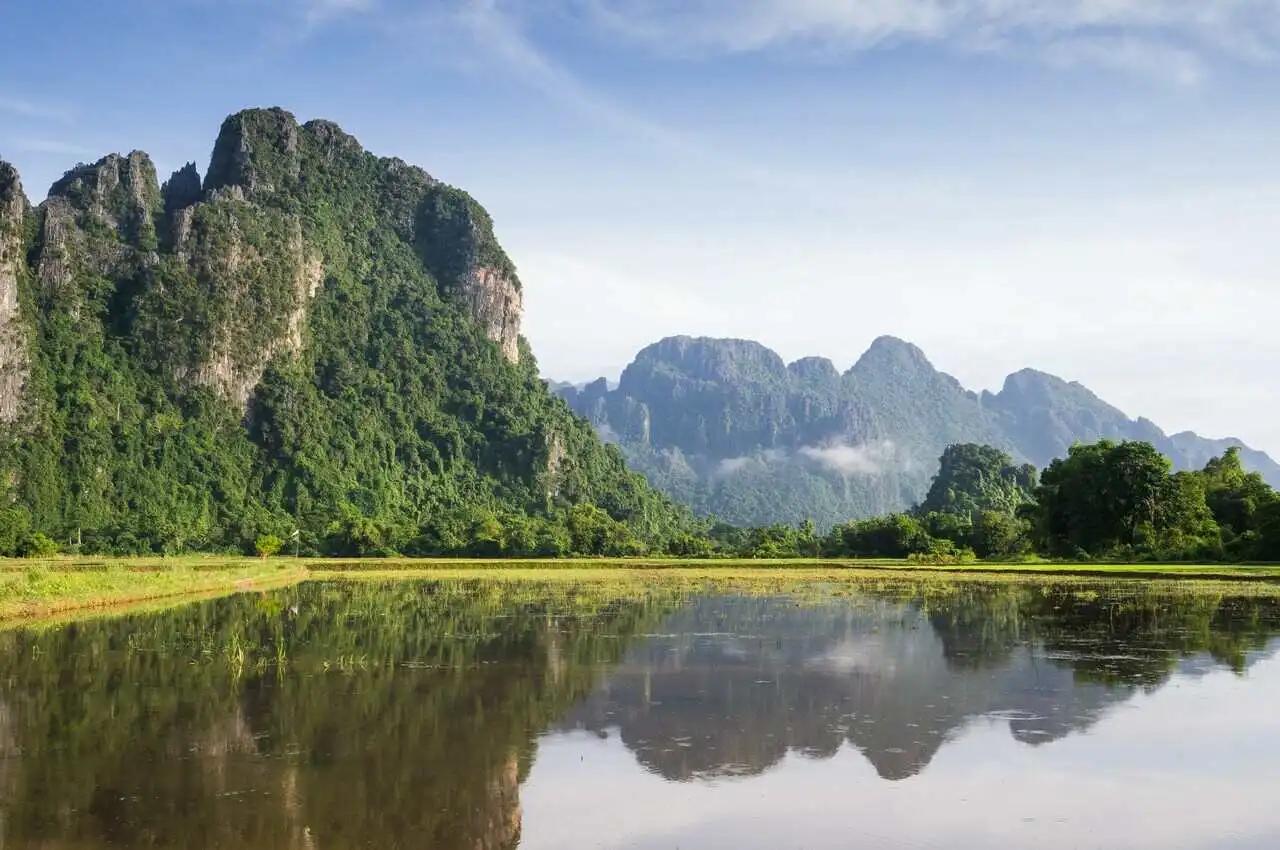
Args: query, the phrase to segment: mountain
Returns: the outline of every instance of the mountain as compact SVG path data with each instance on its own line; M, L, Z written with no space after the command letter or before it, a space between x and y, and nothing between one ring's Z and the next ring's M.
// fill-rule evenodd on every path
M1075 443L1108 438L1151 442L1181 469L1199 468L1239 440L1208 440L1189 433L1168 436L1148 419L1132 420L1079 384L1029 369L1008 376L1000 393L974 393L934 367L918 347L887 335L878 339L843 375L827 358L808 357L787 365L775 352L751 340L679 337L662 340L640 351L613 390L602 379L581 387L558 386L556 390L657 487L700 512L738 524L796 523L809 517L824 527L854 517L891 513L921 502L945 448L958 443L986 445L1006 451L1018 462L1043 467ZM1274 485L1280 485L1280 466L1265 454L1245 447L1241 459Z
M43 204L31 206L11 165L0 164L0 555L37 530L88 551L168 551L247 548L258 534L300 532L299 547L320 552L457 551L480 539L510 551L565 551L585 539L606 539L630 550L656 544L688 522L687 513L657 494L546 387L520 331L523 291L515 266L494 237L492 219L472 197L399 160L376 157L330 121L299 122L282 109L254 109L231 116L222 125L204 178L190 163L160 185L151 158L138 151L79 165L54 184Z

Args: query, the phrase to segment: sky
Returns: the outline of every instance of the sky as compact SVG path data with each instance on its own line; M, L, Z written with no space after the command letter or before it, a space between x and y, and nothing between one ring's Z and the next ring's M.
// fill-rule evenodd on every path
M0 0L0 156L16 164L34 201L70 166L114 151L147 150L165 174L192 159L204 171L221 119L242 107L282 105L300 118L334 119L376 154L399 156L472 193L488 209L525 285L525 331L546 377L577 381L618 374L643 346L674 333L757 339L790 360L820 354L847 369L880 334L906 338L972 390L999 389L1006 375L1028 366L1079 381L1131 416L1147 416L1166 430L1236 437L1280 457L1280 333L1280 114L1280 0L115 0Z

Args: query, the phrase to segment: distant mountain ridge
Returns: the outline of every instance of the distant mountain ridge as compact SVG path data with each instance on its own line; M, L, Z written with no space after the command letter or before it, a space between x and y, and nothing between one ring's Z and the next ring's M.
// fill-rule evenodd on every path
M1199 468L1231 446L1239 446L1245 466L1280 487L1280 463L1234 439L1206 439L1190 432L1168 435L1147 418L1131 419L1080 384L1029 368L1010 375L999 393L969 391L953 377L936 369L917 345L883 335L844 374L826 357L806 357L789 364L768 347L750 340L674 336L641 349L613 389L603 378L587 385L552 387L604 437L622 448L630 464L661 489L698 510L735 523L755 525L812 518L821 525L905 508L923 499L943 448L954 443L981 443L1004 449L1017 460L1042 468L1076 442L1093 442L1103 438L1151 442L1180 469Z

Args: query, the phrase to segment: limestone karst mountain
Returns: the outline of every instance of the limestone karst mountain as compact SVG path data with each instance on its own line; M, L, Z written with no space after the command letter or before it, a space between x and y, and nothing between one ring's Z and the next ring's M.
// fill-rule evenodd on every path
M36 530L86 551L155 552L249 547L258 534L300 534L300 546L312 552L450 551L497 522L518 538L515 550L553 554L568 547L567 514L577 506L616 536L652 543L684 524L686 514L655 493L546 388L520 330L523 291L513 263L498 244L490 217L471 196L402 161L374 156L332 122L299 123L282 109L252 109L224 122L203 180L191 163L160 184L149 155L137 151L74 167L33 208L11 166L0 167L0 555Z
M556 389L661 490L700 511L736 524L796 523L809 517L823 527L855 517L898 511L922 501L944 448L957 442L989 445L1006 451L1018 462L1042 468L1074 444L1106 438L1150 441L1180 469L1199 468L1239 440L1209 440L1187 433L1168 436L1147 419L1133 420L1080 385L1029 369L1010 375L1000 393L974 393L934 367L918 347L887 335L876 340L857 362L843 374L826 358L808 357L789 364L765 346L747 340L671 337L642 349L612 389L602 379L581 387L556 384ZM1263 453L1245 448L1241 458L1247 468L1261 472L1272 485L1280 485L1280 465Z

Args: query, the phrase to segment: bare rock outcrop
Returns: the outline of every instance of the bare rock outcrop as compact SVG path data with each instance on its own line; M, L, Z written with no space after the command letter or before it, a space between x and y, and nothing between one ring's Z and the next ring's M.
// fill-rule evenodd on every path
M72 284L75 258L83 254L82 239L76 224L75 212L70 202L63 198L51 197L40 207L40 251L36 269L42 303L49 304L60 299L74 295ZM72 299L70 310L78 317L79 303Z
M27 339L20 313L19 277L25 272L23 226L29 207L16 170L8 163L0 162L0 424L11 423L18 419L25 387L29 376L29 357Z
M428 190L419 210L416 231L418 249L427 267L442 286L445 294L466 309L489 338L499 345L504 357L511 363L519 363L519 336L523 310L521 285L512 262L497 243L489 215L465 192L437 183Z
M225 208L216 211L191 209L184 211L183 241L174 248L218 308L206 339L200 340L203 353L196 362L176 365L177 378L212 388L230 403L247 412L248 402L271 360L279 354L295 355L303 349L306 308L325 278L322 258L306 244L297 217L281 216L269 226L282 229L288 234L282 250L254 242L244 232L257 212L242 202L226 196L204 206Z
M156 220L161 210L161 198L154 165L146 153L135 151L125 156L111 154L94 163L73 168L51 187L48 199L39 208L39 255L35 266L41 299L46 306L58 304L77 319L81 311L78 277L82 272L98 278L133 278L157 260Z
M519 339L520 323L523 315L522 292L512 277L494 267L475 265L455 283L455 297L467 307L488 338L499 344L505 359L516 364L519 360Z
M145 152L135 151L125 156L110 154L92 165L80 166L68 172L50 188L50 199L61 199L75 210L82 226L96 224L114 231L119 240L127 245L154 250L155 218L161 207L161 196L154 164Z
M302 168L299 153L299 125L293 114L278 108L245 110L227 118L220 129L204 184L205 193L224 187L239 185L250 198L293 187L297 182Z

